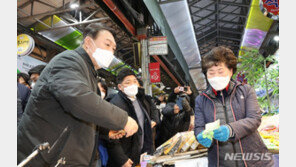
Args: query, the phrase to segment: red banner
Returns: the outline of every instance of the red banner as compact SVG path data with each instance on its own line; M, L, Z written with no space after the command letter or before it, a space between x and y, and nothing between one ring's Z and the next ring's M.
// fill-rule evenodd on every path
M149 63L149 68L150 78L150 82L152 83L161 82L160 69L160 65L157 61L156 63Z
M262 0L263 2L263 7L270 13L271 13L276 16L279 14L279 0Z

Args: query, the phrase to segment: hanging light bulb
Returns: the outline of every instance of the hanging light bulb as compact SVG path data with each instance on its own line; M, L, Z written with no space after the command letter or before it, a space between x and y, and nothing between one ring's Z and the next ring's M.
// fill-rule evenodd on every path
M79 7L80 6L76 3L74 3L70 5L70 8L75 9Z
M274 35L274 40L277 41L279 41L279 36L277 34L275 37Z

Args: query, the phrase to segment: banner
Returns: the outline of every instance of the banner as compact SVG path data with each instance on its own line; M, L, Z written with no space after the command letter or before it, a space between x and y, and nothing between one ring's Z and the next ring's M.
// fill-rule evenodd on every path
M152 83L161 82L160 69L160 65L157 61L156 63L149 63L149 68L150 78L150 82Z
M165 36L156 36L158 37L153 37L149 38L148 43L148 51L149 55L166 55L168 54L168 50L167 37Z
M264 15L274 20L279 20L279 0L260 0L259 5L260 8Z
M32 68L38 65L46 65L47 63L41 61L30 56L17 56L17 69L21 72L28 74L28 71Z

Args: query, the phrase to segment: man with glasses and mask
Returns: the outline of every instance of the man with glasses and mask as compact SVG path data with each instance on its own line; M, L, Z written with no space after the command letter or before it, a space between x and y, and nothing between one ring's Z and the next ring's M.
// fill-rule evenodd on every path
M66 162L66 166L95 166L94 156L96 151L95 144L95 138L97 126L113 130L124 130L126 138L132 135L138 130L138 125L126 112L102 99L97 93L97 89L96 70L109 67L114 58L113 54L116 48L116 44L111 29L99 23L93 23L86 27L83 34L84 38L82 46L74 50L67 50L57 55L48 63L39 77L35 85L28 102L23 116L18 127L18 131L17 136L18 140L17 161L19 163L32 153L33 149L38 145L47 141L51 147L66 127L68 127L70 134L60 154L53 159L49 159L43 154L39 154L34 159L29 162L28 166L46 166L55 165L58 157L65 157Z

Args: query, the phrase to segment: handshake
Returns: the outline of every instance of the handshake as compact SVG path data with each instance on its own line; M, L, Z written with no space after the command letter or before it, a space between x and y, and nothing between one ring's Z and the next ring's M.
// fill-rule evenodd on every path
M115 130L110 130L109 133L109 138L112 139L119 139L123 137L124 136L129 137L131 136L138 131L138 125L134 119L130 117L129 116L126 124L124 128L124 130L114 131Z

